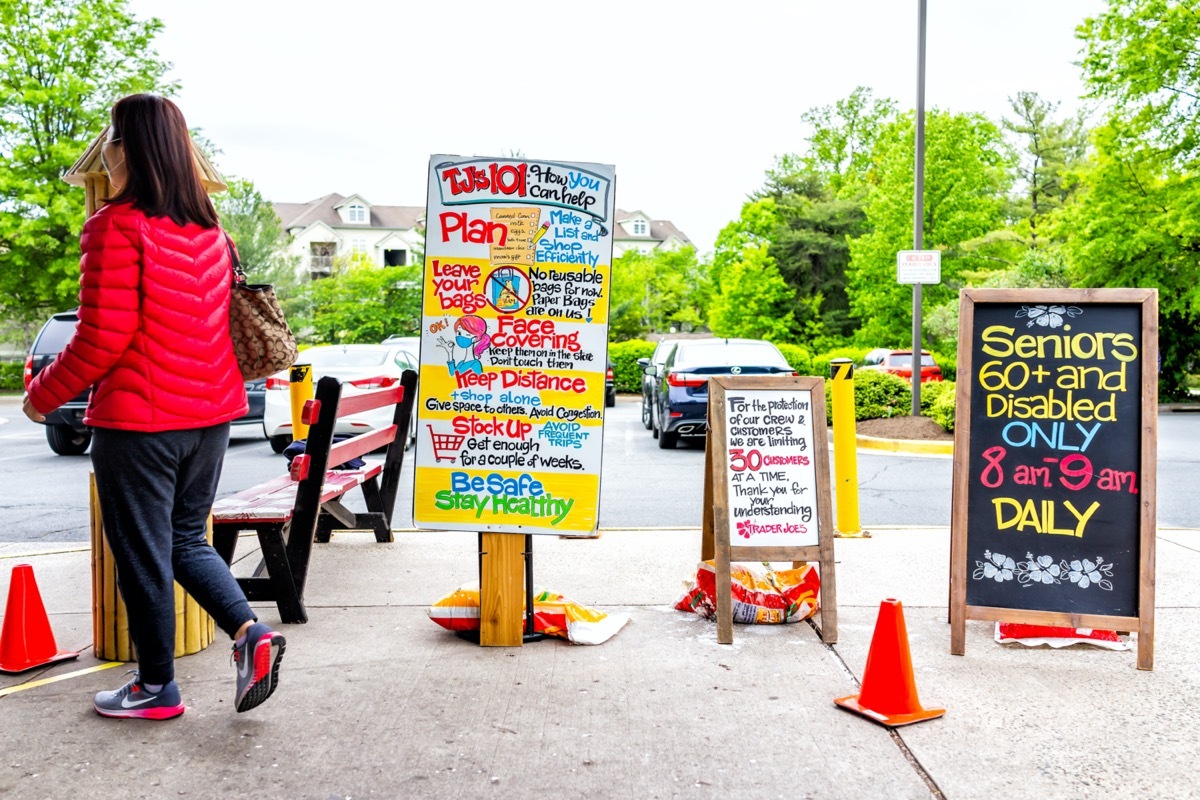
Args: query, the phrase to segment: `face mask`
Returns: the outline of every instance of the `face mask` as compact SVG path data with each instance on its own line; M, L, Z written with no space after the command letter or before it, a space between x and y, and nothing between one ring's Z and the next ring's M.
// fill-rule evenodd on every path
M124 164L124 158L114 167L110 167L105 157L103 147L100 154L100 158L102 165L107 173L111 176L112 172L115 167L119 167Z
M461 347L467 348L473 345L473 340L467 337L459 335L456 339L457 344Z

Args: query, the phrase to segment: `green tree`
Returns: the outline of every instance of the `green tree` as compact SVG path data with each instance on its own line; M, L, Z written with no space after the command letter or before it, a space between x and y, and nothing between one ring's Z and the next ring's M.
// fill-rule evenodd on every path
M833 197L861 195L865 189L865 180L873 164L872 157L876 140L884 128L896 115L895 101L885 98L874 98L870 88L858 86L845 98L837 101L831 106L815 107L802 114L802 120L813 129L806 139L807 147L802 155L790 154L778 158L775 167L768 172L768 190L791 187L795 191L794 182L808 175L815 176L824 191Z
M297 258L288 255L287 248L291 238L282 230L279 217L249 179L231 178L226 180L228 191L216 194L213 198L222 226L236 244L243 269L252 280L267 280L286 293L292 293L300 284L296 276Z
M357 251L335 257L332 277L306 282L299 291L302 309L300 317L308 326L299 333L306 341L329 344L378 343L390 335L419 335L421 316L421 267L414 265L395 267L378 267L368 254Z
M710 314L710 324L714 333L723 337L761 338L776 341L789 342L793 340L796 324L793 312L794 293L781 276L765 245L745 247L738 260L728 265L713 298Z
M1094 158L1082 172L1079 196L1064 213L1062 221L1075 285L1159 288L1160 397L1170 399L1187 396L1186 378L1200 354L1200 204L1200 17L1192 0L1109 0L1107 10L1083 23L1077 32L1084 45L1083 73L1092 97L1104 101L1109 110L1107 122L1093 133Z
M698 262L694 248L690 246L673 250L656 250L643 254L633 249L614 260L609 322L609 338L614 341L638 338L648 333L696 327L704 319L707 300L707 277L703 266Z
M15 321L28 331L50 312L73 306L78 290L79 237L84 217L84 191L61 182L61 177L108 122L110 106L123 95L147 91L170 94L176 87L163 79L168 66L153 49L153 39L163 25L158 19L139 20L129 11L125 0L6 0L0 4L0 138L0 317Z
M846 287L846 268L849 263L848 239L863 235L869 229L863 207L873 148L884 126L895 117L895 103L890 100L873 98L870 88L858 87L847 97L830 106L811 109L801 117L811 127L803 153L781 156L767 173L766 186L756 196L774 201L774 227L766 236L770 243L768 253L795 295L794 315L798 334L815 350L839 345L852 330Z
M1070 170L1080 164L1086 153L1088 137L1082 120L1079 116L1058 120L1053 118L1059 104L1047 102L1034 92L1020 92L1010 101L1015 118L1002 120L1003 129L1017 139L1017 188L1020 193L1015 199L1013 212L1019 221L1017 227L1030 248L1045 244L1039 241L1047 217L1064 204L1072 191L1074 184L1069 178Z
M998 128L978 114L956 114L935 110L927 115L923 247L942 251L941 284L925 287L926 302L932 307L953 299L962 285L964 271L987 268L987 261L961 245L1002 226L1010 163ZM912 248L914 115L907 114L885 128L876 142L875 172L864 210L871 232L851 241L847 291L852 314L859 320L857 340L867 346L895 346L911 339L911 287L896 282L896 252Z

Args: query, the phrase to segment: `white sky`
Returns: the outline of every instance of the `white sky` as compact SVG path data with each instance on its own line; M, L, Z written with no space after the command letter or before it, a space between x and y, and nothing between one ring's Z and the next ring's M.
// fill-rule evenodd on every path
M199 127L224 151L217 161L225 174L250 178L271 201L305 202L335 191L385 205L423 205L429 154L498 155L520 150L527 157L615 164L618 206L672 221L706 253L723 225L737 217L747 194L759 188L776 155L802 149L802 112L835 102L859 84L914 108L916 89L917 0L743 0L739 2L636 0L523 4L464 0L314 2L310 0L131 0L138 17L158 16L166 25L156 44L183 88L177 99L191 127ZM984 112L996 120L1009 111L1007 98L1025 89L1076 109L1081 88L1075 25L1104 8L1104 0L928 0L927 107Z

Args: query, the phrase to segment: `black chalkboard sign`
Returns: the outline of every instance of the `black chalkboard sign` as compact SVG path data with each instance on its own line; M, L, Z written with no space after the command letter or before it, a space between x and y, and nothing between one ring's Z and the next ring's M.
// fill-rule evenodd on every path
M952 612L960 605L970 618L1129 629L1153 618L1154 428L1156 417L1156 296L1152 290L966 290L962 295L958 371Z

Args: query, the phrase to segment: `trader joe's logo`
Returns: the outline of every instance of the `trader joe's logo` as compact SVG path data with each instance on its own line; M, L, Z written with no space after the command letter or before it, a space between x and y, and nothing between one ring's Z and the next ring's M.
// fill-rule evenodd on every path
M807 528L804 524L785 523L759 524L749 520L736 522L737 534L747 539L754 535L763 534L802 534L807 533Z

